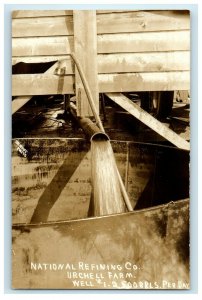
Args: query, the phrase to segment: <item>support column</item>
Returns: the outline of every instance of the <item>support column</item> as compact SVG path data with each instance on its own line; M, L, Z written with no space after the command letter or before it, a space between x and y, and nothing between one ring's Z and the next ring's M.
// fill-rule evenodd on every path
M96 11L78 10L73 11L74 33L74 51L76 56L80 63L85 75L86 79L88 82L94 101L96 107L99 114L99 92L98 87L97 64L97 32L96 15ZM92 111L88 103L84 88L79 75L76 66L75 69L75 84L77 104L77 116L86 117L93 116Z

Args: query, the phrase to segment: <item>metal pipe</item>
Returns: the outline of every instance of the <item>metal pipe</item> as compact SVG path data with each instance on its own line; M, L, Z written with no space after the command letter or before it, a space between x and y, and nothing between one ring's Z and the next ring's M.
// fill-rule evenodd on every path
M107 134L103 132L88 118L80 118L78 121L80 125L84 131L91 141L94 140L109 140L109 138Z
M133 207L132 206L129 198L124 185L117 166L116 164L116 170L120 186L121 190L126 206L128 210L129 211L133 211Z
M89 118L83 117L78 117L76 114L76 107L71 101L70 106L70 110L73 116L79 124L84 131L87 137L90 141L93 140L109 140L109 136L98 128L95 123L92 122Z
M86 79L83 71L81 67L80 63L77 59L74 53L70 53L70 55L74 61L83 84L89 103L90 106L94 116L97 124L101 131L104 132L105 132L100 118L96 108L94 102L88 83Z

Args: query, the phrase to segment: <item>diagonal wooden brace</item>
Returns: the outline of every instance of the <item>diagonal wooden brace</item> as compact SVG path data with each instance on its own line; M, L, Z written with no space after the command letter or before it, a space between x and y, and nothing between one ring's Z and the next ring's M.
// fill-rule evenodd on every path
M128 98L121 93L106 93L106 94L110 99L123 108L128 112L157 133L173 144L179 148L186 150L190 150L190 143L185 140L180 136L170 129L168 128L162 123L156 119L151 115L145 111L140 107L136 104L134 103Z

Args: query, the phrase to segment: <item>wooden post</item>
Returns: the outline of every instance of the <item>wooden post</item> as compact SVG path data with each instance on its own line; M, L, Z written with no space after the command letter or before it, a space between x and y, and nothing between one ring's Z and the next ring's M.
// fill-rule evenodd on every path
M98 114L99 112L99 94L98 87L97 64L97 36L96 15L96 11L78 10L73 11L74 33L74 50L76 57L79 61L83 70L91 91ZM84 117L93 115L88 102L82 82L78 73L77 68L75 68L75 86L76 90L77 110L77 115Z
M70 107L70 95L69 94L65 94L64 97L64 110L66 113L69 109Z

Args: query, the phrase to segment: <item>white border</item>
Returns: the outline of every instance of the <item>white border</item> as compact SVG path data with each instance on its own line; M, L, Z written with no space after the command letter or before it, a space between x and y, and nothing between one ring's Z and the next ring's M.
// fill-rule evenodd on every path
M199 28L199 45L198 49L199 57L199 77L201 82L201 73L200 66L202 66L201 55L201 33L202 23L201 19L202 15L202 6L200 0L193 1L189 0L179 1L174 0L166 1L159 0L154 2L150 1L128 1L130 0L122 1L111 1L107 0L97 1L76 1L68 1L50 2L50 0L24 1L6 0L8 1L0 1L0 30L1 44L0 51L1 53L0 78L4 78L4 71L3 67L4 63L4 50L3 46L4 36L4 4L48 4L102 4L100 5L109 4L114 5L119 4L123 6L127 4L198 4ZM202 99L201 90L199 89L198 93L198 156L199 156L198 160L199 170L198 178L194 178L194 180L198 181L198 190L199 194L198 203L199 236L198 234L199 242L199 246L198 251L199 255L198 259L199 271L198 294L175 294L137 294L133 293L129 294L111 294L107 296L111 299L114 298L119 299L131 297L146 299L152 299L157 298L170 299L171 296L174 299L184 298L191 299L202 299L202 281L201 272L202 262L200 254L202 253L201 236L201 221L202 217L201 212L201 193L202 183L200 179L202 178L201 169L201 158L199 154L202 153L201 140L201 125L202 115L201 117L202 109ZM0 189L2 197L1 198L0 221L1 221L0 228L0 238L3 239L4 235L4 211L3 207L4 183L4 173L3 166L4 162L3 149L4 125L8 124L4 120L4 105L9 99L4 99L4 82L0 79L0 90L1 94L0 103L0 145L1 149L0 156ZM29 294L29 296L25 294L12 294L8 295L4 294L3 274L4 270L3 265L4 260L3 245L3 240L0 248L0 288L1 298L13 298L13 297L21 299L26 297L33 298L38 297L38 294ZM102 298L108 295L92 292L88 294L83 295L77 294L59 294L61 295L54 294L42 295L43 299L62 298L87 298ZM6 164L5 168L9 168ZM6 134L6 127L5 132Z

